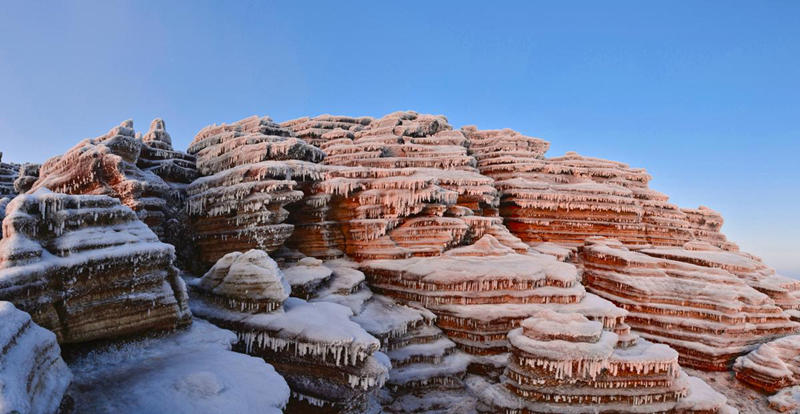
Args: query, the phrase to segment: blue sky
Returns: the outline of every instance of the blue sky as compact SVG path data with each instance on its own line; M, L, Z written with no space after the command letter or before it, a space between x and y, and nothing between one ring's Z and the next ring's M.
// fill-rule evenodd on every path
M800 162L800 24L800 1L554 2L258 2L156 2L82 1L78 2L7 2L0 14L0 149L8 161L42 161L73 146L79 139L100 135L124 119L133 118L138 129L146 129L153 117L164 117L176 147L185 149L195 133L205 125L262 113L279 120L323 113L376 116L402 109L445 114L454 126L474 124L482 128L508 127L551 141L551 157L572 150L647 168L654 178L651 184L681 206L707 205L724 213L727 236L787 274L800 276Z

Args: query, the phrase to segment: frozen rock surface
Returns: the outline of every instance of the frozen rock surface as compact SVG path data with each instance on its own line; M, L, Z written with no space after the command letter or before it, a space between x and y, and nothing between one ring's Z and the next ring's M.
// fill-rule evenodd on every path
M3 237L0 241L0 299L9 301L30 314L36 323L54 332L61 343L74 343L171 329L191 321L185 287L173 265L174 251L172 246L160 242L154 233L138 219L135 213L115 199L105 196L76 196L54 193L41 189L32 194L18 196L8 204L3 222Z
M737 359L733 368L738 379L751 386L766 392L772 393L788 387L800 385L800 335L783 337L761 345L756 349L748 354Z
M0 412L4 414L16 413L49 414L57 411L71 379L72 375L60 355L60 349L54 334L40 327L33 322L28 314L17 309L11 303L2 301L0 305L0 381Z
M290 393L287 383L272 367L261 359L229 351L237 339L235 333L220 329L205 321L195 320L189 328L170 334L125 343L99 347L70 359L69 365L75 376L69 391L74 399L76 413L170 413L183 414L233 412L238 413L281 413L288 402Z
M681 363L689 366L715 370L727 370L736 357L751 350L760 343L797 331L800 327L771 297L753 288L750 283L720 267L710 267L665 258L651 253L662 249L631 250L618 241L600 238L589 240L580 253L584 268L584 283L589 290L629 311L628 324L644 337L653 341L669 344L681 354ZM705 257L696 251L686 251L686 255ZM669 249L676 256L681 249Z
M331 302L310 302L297 298L288 298L279 306L267 311L259 309L238 309L234 306L225 306L205 295L198 295L190 301L193 312L219 326L236 332L238 338L235 349L262 358L271 364L285 377L293 392L293 405L308 405L348 412L361 412L369 407L371 395L385 383L390 365L387 357L379 352L380 342L349 318L354 315L351 308ZM200 280L189 280L190 286L200 286L220 269L227 267L229 255L224 257ZM259 266L277 269L277 265L267 256ZM274 284L282 287L283 294L289 291L285 281L281 280ZM270 272L275 277L283 278L283 272ZM225 297L224 292L218 290L216 294ZM308 259L301 263L311 264ZM235 293L226 297L235 298ZM267 255L261 251L259 257Z
M15 188L14 183L18 176L20 166L16 164L2 162L2 152L0 152L0 198L16 195L18 192Z

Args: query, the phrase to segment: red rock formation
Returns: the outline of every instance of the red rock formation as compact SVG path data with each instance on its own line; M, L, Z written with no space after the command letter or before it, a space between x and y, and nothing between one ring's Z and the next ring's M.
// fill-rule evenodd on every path
M784 388L800 385L800 334L781 338L761 345L755 350L737 359L733 368L736 373L736 378L753 387L769 393L774 393Z
M84 140L62 155L51 158L40 167L38 180L33 184L30 192L43 187L55 192L75 194L107 195L118 199L137 213L138 217L148 225L161 239L177 244L181 243L170 238L174 234L166 230L165 223L172 219L177 220L182 208L182 187L171 183L185 183L194 178L192 158L171 149L169 136L164 130L163 120L156 119L144 139L137 137L131 120L125 121L102 136Z
M274 252L292 233L293 226L284 222L288 215L283 206L301 199L304 193L295 189L297 178L322 179L320 169L313 163L325 157L322 151L292 136L290 131L274 123L268 118L251 117L234 123L206 127L198 133L188 151L197 157L197 168L203 177L193 182L188 188L188 207L201 260L209 265L230 251L256 248Z
M30 314L36 323L54 332L61 343L73 343L170 329L189 322L190 315L184 286L173 263L174 251L172 246L159 242L155 234L136 217L135 213L115 199L105 196L75 196L53 193L42 189L32 194L19 196L8 204L3 222L3 237L0 241L0 299L9 301Z
M677 352L664 345L637 340L633 344L620 340L618 335L604 330L601 322L590 320L578 313L560 313L545 309L522 321L521 327L509 332L511 355L502 383L493 386L473 387L497 411L509 413L654 412L692 412L715 413L729 412L725 397L715 392L698 378L690 378L679 368ZM690 398L690 392L702 394Z
M726 370L736 357L767 340L796 331L800 328L770 297L754 289L737 276L721 268L706 267L659 257L650 253L660 253L665 257L669 251L672 256L690 257L712 261L716 258L715 252L685 251L678 249L646 249L639 251L630 250L617 241L605 239L592 239L580 251L584 269L584 283L587 289L629 311L627 321L636 331L649 340L669 344L681 354L681 364L708 370Z

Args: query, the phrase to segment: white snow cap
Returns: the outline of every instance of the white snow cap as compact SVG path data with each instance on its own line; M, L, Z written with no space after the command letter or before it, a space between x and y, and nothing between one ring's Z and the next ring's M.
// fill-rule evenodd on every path
M197 287L210 293L234 299L255 300L267 300L282 302L289 297L289 288L280 269L275 261L265 251L253 249L245 253L237 252L228 253L220 259L197 283Z

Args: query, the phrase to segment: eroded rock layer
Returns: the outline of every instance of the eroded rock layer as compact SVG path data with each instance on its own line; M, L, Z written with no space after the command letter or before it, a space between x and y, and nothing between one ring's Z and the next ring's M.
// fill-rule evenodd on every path
M739 277L721 268L707 267L646 254L666 250L655 249L631 250L615 240L603 239L591 239L580 251L584 269L584 285L592 292L615 303L629 312L627 323L648 340L669 344L680 353L682 364L709 370L726 370L737 356L770 339L797 331L800 327L769 296L754 289ZM700 251L684 251L686 256L705 257ZM713 254L706 259L713 261Z
M785 388L800 385L800 335L783 337L761 345L755 350L737 359L733 367L737 378L751 386L766 392L773 393Z
M284 223L289 213L283 206L301 200L304 193L296 189L296 179L322 179L321 173L316 165L325 155L322 151L293 136L291 131L281 127L267 118L252 117L233 123L206 127L197 134L188 151L197 157L197 167L203 177L193 182L188 189L188 208L201 260L210 265L225 254L235 250L260 249L274 252L292 233L293 225Z
M170 329L189 321L190 317L184 285L173 265L174 251L172 246L162 243L146 225L137 219L136 214L117 200L106 196L75 196L53 193L43 189L31 194L18 196L8 204L3 222L3 237L0 241L0 299L9 301L30 314L36 323L54 332L61 343L72 343Z
M332 302L310 302L297 298L287 298L290 288L276 264L264 251L251 251L237 256L230 254L225 256L203 277L189 281L192 290L202 292L191 300L193 312L219 326L234 331L239 339L234 349L266 359L285 378L292 390L296 405L310 405L342 412L363 412L369 406L371 393L384 385L388 375L389 362L385 355L378 351L381 343L349 318L354 314L350 308ZM246 294L246 302L241 299Z
M169 224L169 220L180 220L184 197L183 186L195 178L193 158L177 151L172 150L169 136L164 129L164 122L157 118L151 125L151 130L143 137L137 136L131 120L125 121L102 136L82 141L63 155L54 157L42 164L38 172L38 178L29 191L45 188L55 192L74 194L106 195L116 198L136 212L138 217L149 226L162 240L177 244L181 243L171 238L176 232L174 226Z
M35 324L28 314L17 309L9 302L0 301L0 320L2 324L0 331L0 391L0 411L4 413L19 413L48 414L57 412L72 375L60 355L60 349L54 334Z
M7 196L13 196L17 194L14 184L15 180L17 179L20 166L16 164L6 163L2 163L2 152L0 152L0 198Z

